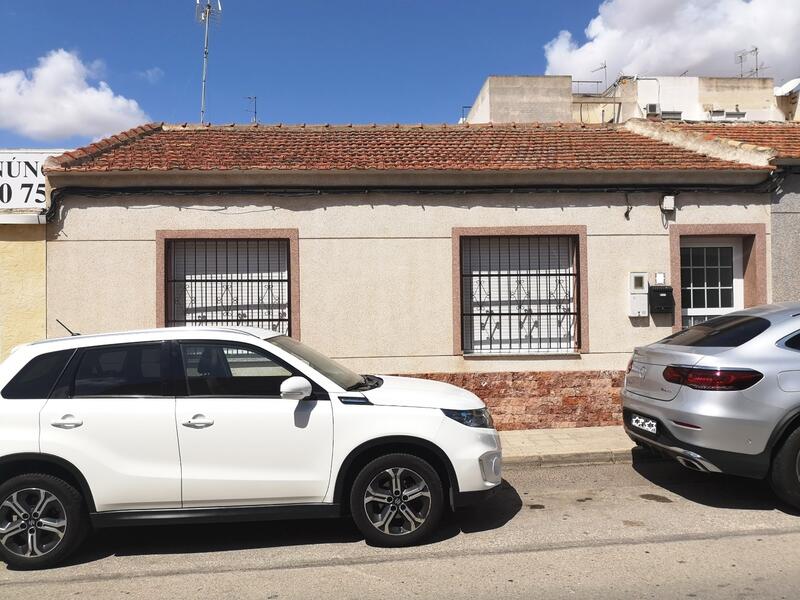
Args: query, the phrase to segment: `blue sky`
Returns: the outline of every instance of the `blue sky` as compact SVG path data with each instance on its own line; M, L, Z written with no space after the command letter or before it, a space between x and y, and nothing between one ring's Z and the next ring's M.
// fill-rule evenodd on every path
M557 2L518 0L224 0L222 21L212 29L207 119L214 123L248 122L248 96L257 95L261 123L424 123L457 122L462 106L471 103L488 74L564 74L581 80L602 78L592 71L605 60L610 83L620 74L737 76L734 53L758 45L760 61L778 84L800 76L800 0L564 0ZM194 19L195 0L0 0L0 147L73 147L146 121L198 122L202 52L202 28Z
M558 3L517 0L480 1L474 0L299 0L288 2L245 0L223 0L223 19L212 30L207 119L214 123L247 122L247 95L258 95L260 122L455 122L463 106L471 102L487 74L543 74L546 63L542 46L567 28L580 39L585 26L597 12L598 0L576 0ZM134 100L153 121L198 122L203 29L194 20L194 0L99 1L95 0L45 0L18 2L2 0L0 15L3 27L0 73L33 68L39 58L58 48L77 54L85 65L94 63L92 85L104 80L115 94ZM83 135L37 141L0 126L0 147L77 145L89 139Z

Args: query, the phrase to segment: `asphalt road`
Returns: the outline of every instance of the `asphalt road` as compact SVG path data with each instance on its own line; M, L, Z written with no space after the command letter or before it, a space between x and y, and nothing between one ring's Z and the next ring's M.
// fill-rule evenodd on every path
M93 536L69 564L46 572L16 572L0 567L0 598L256 598L261 599L322 598L493 598L797 598L800 581L800 516L778 502L764 483L695 473L673 464L635 458L634 464L545 468L507 467L504 487L493 501L449 518L437 539L423 547L389 550L366 546L348 520L341 520L105 530Z

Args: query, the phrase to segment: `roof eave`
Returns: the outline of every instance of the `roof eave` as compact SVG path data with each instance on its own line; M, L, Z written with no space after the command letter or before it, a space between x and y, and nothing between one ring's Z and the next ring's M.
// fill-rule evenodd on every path
M755 185L769 178L770 168L744 168L740 169L652 170L521 170L314 170L209 170L205 171L175 170L141 170L96 172L78 171L51 171L48 176L52 188L151 188L162 187L189 188L211 187L224 188L259 187L348 188L402 187L406 188L427 187L488 187L561 186L565 187L635 185L659 185L679 187L689 185Z

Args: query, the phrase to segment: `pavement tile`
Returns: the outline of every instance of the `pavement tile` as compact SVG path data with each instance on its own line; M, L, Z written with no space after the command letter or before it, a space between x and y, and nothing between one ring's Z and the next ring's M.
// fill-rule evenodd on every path
M508 463L524 463L533 466L552 466L562 464L590 464L624 462L630 462L633 443L624 432L623 427L597 427L558 429L517 430L500 433L503 446L504 460Z

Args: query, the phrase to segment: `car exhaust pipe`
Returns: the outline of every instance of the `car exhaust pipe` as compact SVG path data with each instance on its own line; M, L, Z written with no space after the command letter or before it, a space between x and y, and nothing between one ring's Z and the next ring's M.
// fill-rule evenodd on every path
M701 464L691 459L679 455L676 459L681 465L689 469L701 472L705 472L706 470Z

